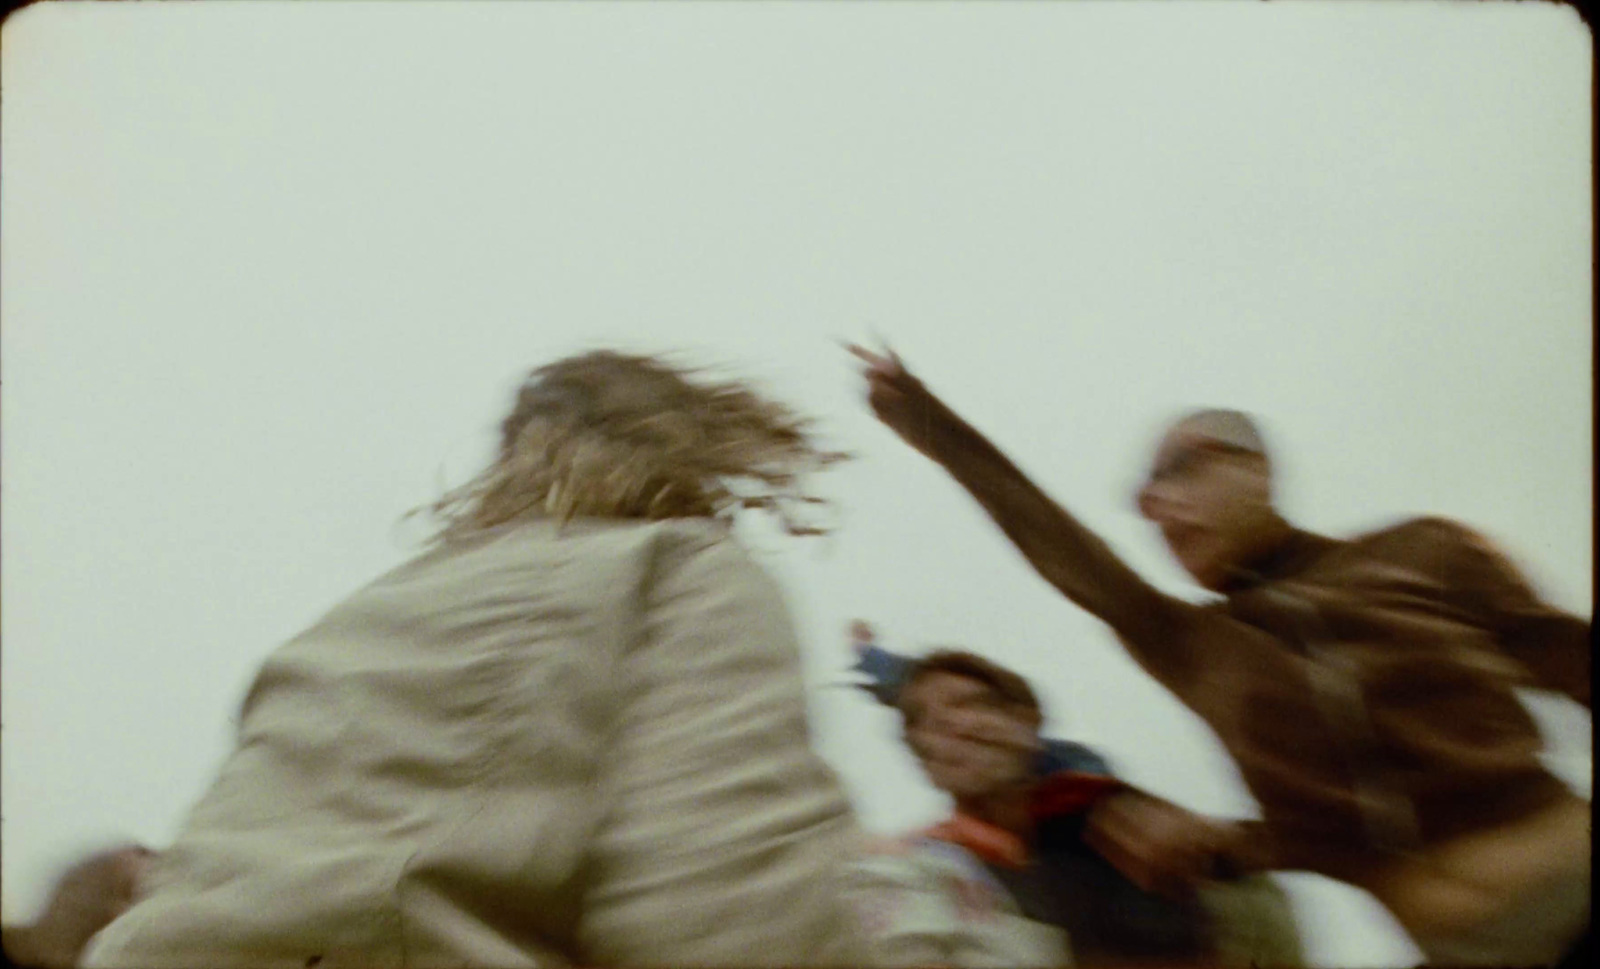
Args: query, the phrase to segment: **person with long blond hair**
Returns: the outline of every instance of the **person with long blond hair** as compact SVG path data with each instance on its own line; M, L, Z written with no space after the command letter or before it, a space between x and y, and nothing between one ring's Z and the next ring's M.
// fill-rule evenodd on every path
M599 350L533 370L501 427L499 453L484 472L430 507L441 527L425 552L354 594L267 659L244 701L237 746L171 846L155 861L144 897L102 932L85 957L87 966L264 966L845 965L863 962L860 933L839 887L861 838L838 780L810 748L796 633L777 584L733 539L729 521L745 508L770 511L790 534L816 533L804 476L843 458L815 443L808 422L740 382L710 380L650 357Z

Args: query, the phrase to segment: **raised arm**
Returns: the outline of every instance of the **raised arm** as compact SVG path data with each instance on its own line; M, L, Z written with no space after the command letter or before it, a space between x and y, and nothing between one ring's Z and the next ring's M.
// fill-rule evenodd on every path
M1002 452L925 388L891 352L886 357L852 345L849 350L865 364L870 404L878 418L919 451L944 467L979 503L1039 574L1077 605L1109 624L1123 639L1136 648L1152 645L1166 636L1173 618L1186 605L1155 590L1117 557L1106 544L1027 478Z

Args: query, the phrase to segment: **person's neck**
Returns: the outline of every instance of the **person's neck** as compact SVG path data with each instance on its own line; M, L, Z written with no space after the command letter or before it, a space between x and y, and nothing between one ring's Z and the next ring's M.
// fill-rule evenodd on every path
M1028 808L1028 789L1022 785L987 794L956 798L956 808L958 812L1003 829L1026 839L1031 837L1033 824Z
M1301 533L1280 516L1274 515L1271 521L1264 525L1236 566L1232 568L1223 591L1249 586L1276 577L1294 557L1300 544L1298 540Z
M1253 561L1259 564L1267 562L1280 556L1292 542L1297 530L1288 521L1274 513L1268 523L1263 526L1254 549Z

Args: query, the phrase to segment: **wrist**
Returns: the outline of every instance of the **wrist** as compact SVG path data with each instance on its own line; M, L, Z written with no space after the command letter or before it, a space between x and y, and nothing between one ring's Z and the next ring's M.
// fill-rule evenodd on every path
M1214 861L1214 866L1219 878L1234 879L1276 868L1275 856L1269 832L1258 822L1232 822L1221 825L1224 829Z

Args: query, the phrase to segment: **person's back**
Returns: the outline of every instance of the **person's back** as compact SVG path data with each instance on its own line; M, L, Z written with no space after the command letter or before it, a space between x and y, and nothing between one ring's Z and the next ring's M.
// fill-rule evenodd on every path
M841 902L838 868L857 850L857 829L837 779L810 749L797 644L779 589L714 516L588 517L524 516L461 531L349 598L267 660L246 700L237 749L153 872L148 896L103 932L85 959L92 966L750 965L860 963L856 917Z
M152 894L101 938L91 965L331 965L729 963L849 962L851 929L829 880L855 839L848 805L828 769L809 751L796 645L775 585L713 522L519 526L424 556L361 591L270 658L247 699L238 749L155 871Z

